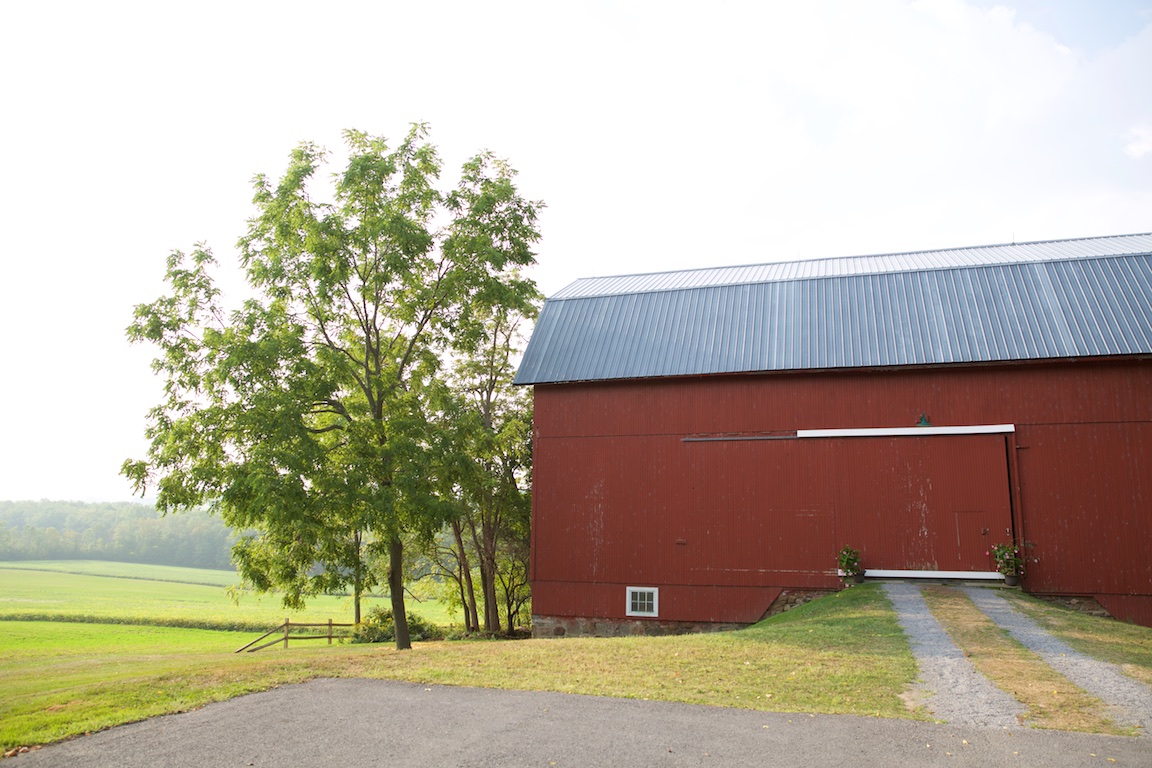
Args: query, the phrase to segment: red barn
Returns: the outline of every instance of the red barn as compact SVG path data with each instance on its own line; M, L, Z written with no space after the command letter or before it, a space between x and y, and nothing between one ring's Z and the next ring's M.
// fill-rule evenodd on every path
M532 572L534 626L538 634L646 632L749 623L809 593L838 588L836 553L845 544L860 549L869 576L999 578L987 550L995 543L1020 542L1028 561L1023 587L1036 594L1093 596L1114 616L1152 627L1152 235L1144 234L578 280L546 301L516 379L535 388Z

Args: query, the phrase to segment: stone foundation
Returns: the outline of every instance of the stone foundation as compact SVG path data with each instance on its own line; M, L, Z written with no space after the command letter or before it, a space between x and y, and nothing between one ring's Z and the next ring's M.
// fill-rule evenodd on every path
M784 589L766 612L763 618L784 612L817 598L830 594L836 590Z
M1111 618L1111 614L1092 596L1075 596L1032 594L1033 597L1093 616Z
M744 627L749 624L735 623L670 621L655 619L622 619L542 616L533 614L532 619L532 636L536 638L569 637L620 637L625 636L689 634L732 630ZM830 594L836 590L784 589L769 607L761 618L779 614L817 598Z

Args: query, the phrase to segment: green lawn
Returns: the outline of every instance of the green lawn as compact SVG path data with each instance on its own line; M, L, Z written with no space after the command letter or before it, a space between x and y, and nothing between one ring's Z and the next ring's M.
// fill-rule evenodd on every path
M301 668L286 677L275 656L234 655L230 652L250 638L251 634L163 627L28 621L0 622L0 672L4 693L0 700L0 749L45 743L160 714L182 711L214 701L305 677ZM231 660L246 657L248 664L236 665Z
M450 685L569 692L741 707L770 711L848 713L889 717L913 717L899 697L915 677L915 665L888 603L879 588L866 586L821 599L742 631L669 637L585 638L511 641L462 641L417 643L412 651L400 652L383 645L292 644L287 651L277 646L251 655L230 652L252 636L238 633L153 627L0 621L0 671L6 696L0 697L0 748L44 743L163 713L181 711L240 694L315 677L365 677Z
M900 699L916 677L916 664L880 585L865 585L827 596L740 631L668 637L582 638L512 641L481 640L416 643L412 651L398 652L388 646L300 642L255 653L231 653L256 635L252 633L148 625L198 622L200 626L273 626L287 615L274 597L245 596L237 608L220 587L175 580L151 581L138 576L173 577L172 571L145 571L136 566L63 564L44 567L107 569L116 575L77 574L0 564L0 748L49 742L159 714L182 711L240 694L317 677L364 677L439 684L579 693L781 711L923 718ZM1029 609L1060 634L1142 676L1152 667L1152 631L1028 601ZM331 597L315 601L293 620L347 619L351 610L345 598ZM442 620L424 604L415 608L427 617ZM139 623L75 623L84 615L95 621ZM203 582L212 576L183 575Z
M225 589L239 580L234 572L90 561L0 562L0 619L80 621L262 631L283 622L285 618L303 622L352 622L353 609L350 597L320 596L309 599L305 611L289 611L282 606L278 596L243 593L235 604ZM434 601L408 602L409 609L438 624L451 624L454 618L446 608ZM365 614L372 605L388 605L388 598L370 597L362 604Z

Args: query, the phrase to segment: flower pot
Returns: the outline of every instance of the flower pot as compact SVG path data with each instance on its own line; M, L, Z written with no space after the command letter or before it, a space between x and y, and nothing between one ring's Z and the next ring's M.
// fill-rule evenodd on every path
M856 573L852 575L852 581L857 584L864 583L865 579L865 575L863 571Z
M1020 576L1016 574L1004 574L1004 581L1006 586L1013 587L1020 585Z

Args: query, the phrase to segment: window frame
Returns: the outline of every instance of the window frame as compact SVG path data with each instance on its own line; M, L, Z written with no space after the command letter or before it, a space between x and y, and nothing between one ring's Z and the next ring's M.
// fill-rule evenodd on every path
M659 588L648 586L626 586L625 612L627 617L644 618L659 618ZM633 605L634 603L633 596L638 593L650 593L651 596L652 608L651 612L634 610Z

